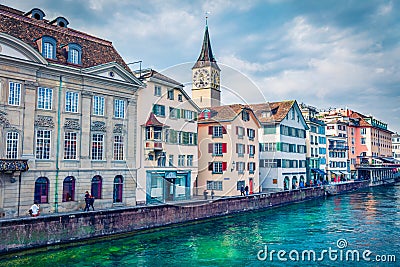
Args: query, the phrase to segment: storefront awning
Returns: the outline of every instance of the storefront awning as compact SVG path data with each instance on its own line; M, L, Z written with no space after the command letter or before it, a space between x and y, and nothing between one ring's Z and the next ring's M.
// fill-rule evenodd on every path
M323 170L315 168L314 168L310 170L321 175L326 175L326 171L325 173Z

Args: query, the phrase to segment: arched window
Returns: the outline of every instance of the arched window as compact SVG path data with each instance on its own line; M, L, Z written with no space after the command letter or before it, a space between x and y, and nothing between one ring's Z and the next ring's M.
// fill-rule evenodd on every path
M289 184L290 180L289 182L289 177L287 176L285 176L284 181L284 190L289 190Z
M42 39L42 55L46 58L52 59L56 59L56 41L53 37L47 36L43 36Z
M43 203L48 203L49 182L48 178L44 177L40 177L36 180L35 184L34 201L40 204Z
M123 188L123 176L121 175L116 175L114 179L113 199L113 203L118 203L122 202Z
M64 179L63 184L63 200L61 201L65 202L74 201L75 191L75 178L72 176L68 176Z
M92 178L91 187L91 193L94 198L99 199L101 198L102 186L102 177L99 175L97 175Z
M81 64L81 59L82 49L80 45L75 43L71 43L69 44L68 45L68 62L74 64Z

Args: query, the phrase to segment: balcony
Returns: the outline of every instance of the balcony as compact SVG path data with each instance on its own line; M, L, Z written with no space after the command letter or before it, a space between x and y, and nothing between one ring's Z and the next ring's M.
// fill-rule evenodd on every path
M16 159L0 159L0 172L10 172L21 171L23 172L28 170L29 168L28 164L28 160Z
M163 150L163 145L162 141L156 140L146 140L145 143L145 148L146 150L159 151Z
M349 150L349 146L343 146L333 145L329 145L328 149L331 150Z

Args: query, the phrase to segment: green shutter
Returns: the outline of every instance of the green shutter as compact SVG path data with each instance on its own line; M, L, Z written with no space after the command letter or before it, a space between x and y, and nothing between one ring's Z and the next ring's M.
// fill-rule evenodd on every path
M197 133L194 133L194 144L197 145Z
M177 118L180 119L181 117L181 109L175 109L176 111Z
M183 138L183 144L188 144L189 138L189 133L187 132L182 132Z
M281 142L277 142L276 145L277 152L278 151L282 151L282 143Z

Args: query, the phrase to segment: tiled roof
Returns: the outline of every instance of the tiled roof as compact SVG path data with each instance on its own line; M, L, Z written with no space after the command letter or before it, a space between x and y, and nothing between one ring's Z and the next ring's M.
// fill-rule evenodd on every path
M284 119L291 108L295 102L295 100L289 100L291 101L272 102L268 103L254 104L249 105L249 106L254 112L258 119L261 123L280 122ZM271 112L269 116L262 116L263 111L264 112Z
M148 119L145 124L145 126L155 126L162 127L166 126L166 125L158 121L158 120L152 112L151 112Z
M144 78L145 79L153 77L160 80L168 82L174 84L178 86L183 86L183 85L175 80L160 73L152 69L144 69L146 70L141 70L141 74L140 73L139 71L135 71L135 75L137 75L138 78ZM142 75L139 77L138 76Z
M234 120L240 113L243 109L248 108L248 106L240 104L234 104L230 105L218 106L210 108L205 108L209 110L210 110L210 118L208 119L199 119L199 123L213 122L230 121Z
M351 118L355 118L359 119L359 126L364 127L372 127L372 125L365 120L365 116L357 112L353 112L350 116Z
M26 16L25 17L23 12L0 4L0 32L7 34L19 39L33 47L35 50L39 51L36 41L45 35L50 36L56 39L57 43L56 55L57 59L51 61L58 64L87 68L111 62L116 62L123 66L127 71L132 72L122 58L113 46L112 42L72 29L50 24L47 19L39 20ZM61 47L70 43L78 43L82 48L82 65L75 65L67 62L67 52Z

